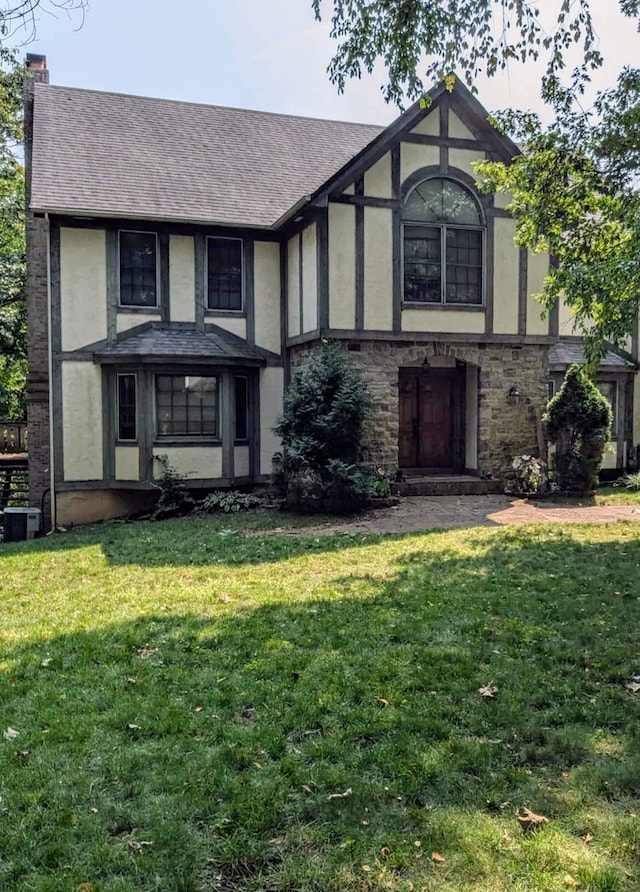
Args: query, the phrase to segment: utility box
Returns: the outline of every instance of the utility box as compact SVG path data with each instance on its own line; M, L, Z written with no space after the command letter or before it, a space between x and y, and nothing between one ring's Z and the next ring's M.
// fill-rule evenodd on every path
M41 510L37 508L21 507L8 507L4 509L4 542L11 542L22 541L34 538L41 531Z

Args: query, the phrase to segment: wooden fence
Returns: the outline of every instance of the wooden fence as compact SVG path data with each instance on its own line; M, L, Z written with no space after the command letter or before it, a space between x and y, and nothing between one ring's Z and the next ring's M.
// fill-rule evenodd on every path
M0 454L22 454L27 452L28 438L26 422L0 421Z

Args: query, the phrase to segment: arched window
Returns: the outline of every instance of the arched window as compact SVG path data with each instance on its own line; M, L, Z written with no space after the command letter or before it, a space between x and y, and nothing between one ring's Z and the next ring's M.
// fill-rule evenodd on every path
M471 192L454 180L443 178L430 178L419 183L408 193L403 210L404 236L404 301L409 303L432 304L479 305L483 304L483 220L480 208Z

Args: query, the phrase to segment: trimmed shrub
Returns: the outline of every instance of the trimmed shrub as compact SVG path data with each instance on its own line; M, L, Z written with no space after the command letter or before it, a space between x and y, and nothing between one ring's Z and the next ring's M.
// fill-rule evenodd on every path
M574 364L567 372L561 388L548 404L544 420L548 440L556 446L554 461L555 482L560 490L582 495L595 489L604 453L610 438L612 415L611 407L580 365Z
M283 442L283 452L276 457L278 475L283 483L288 505L309 510L322 510L325 506L336 510L349 510L361 507L374 492L374 483L360 463L362 458L364 430L372 409L371 399L364 383L338 344L325 341L296 373L284 398L284 410L274 429Z

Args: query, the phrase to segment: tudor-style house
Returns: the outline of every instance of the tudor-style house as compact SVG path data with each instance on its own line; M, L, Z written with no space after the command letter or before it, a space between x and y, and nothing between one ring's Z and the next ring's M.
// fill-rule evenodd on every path
M429 108L414 106L386 128L51 86L44 57L31 55L25 94L27 193L29 356L28 410L31 502L44 505L48 524L79 523L135 511L149 505L165 454L194 487L241 486L267 481L279 444L272 430L290 373L324 337L340 341L368 384L376 411L370 456L389 473L460 474L501 478L514 456L540 450L539 417L550 392L583 349L569 313L560 305L544 319L534 295L541 290L550 261L516 246L507 197L477 192L472 162L486 158L511 159L519 149L488 125L485 111L463 86L433 89ZM610 353L601 366L600 383L614 406L614 440L607 466L624 468L640 440L640 388L634 385L638 345L637 332L625 353Z

